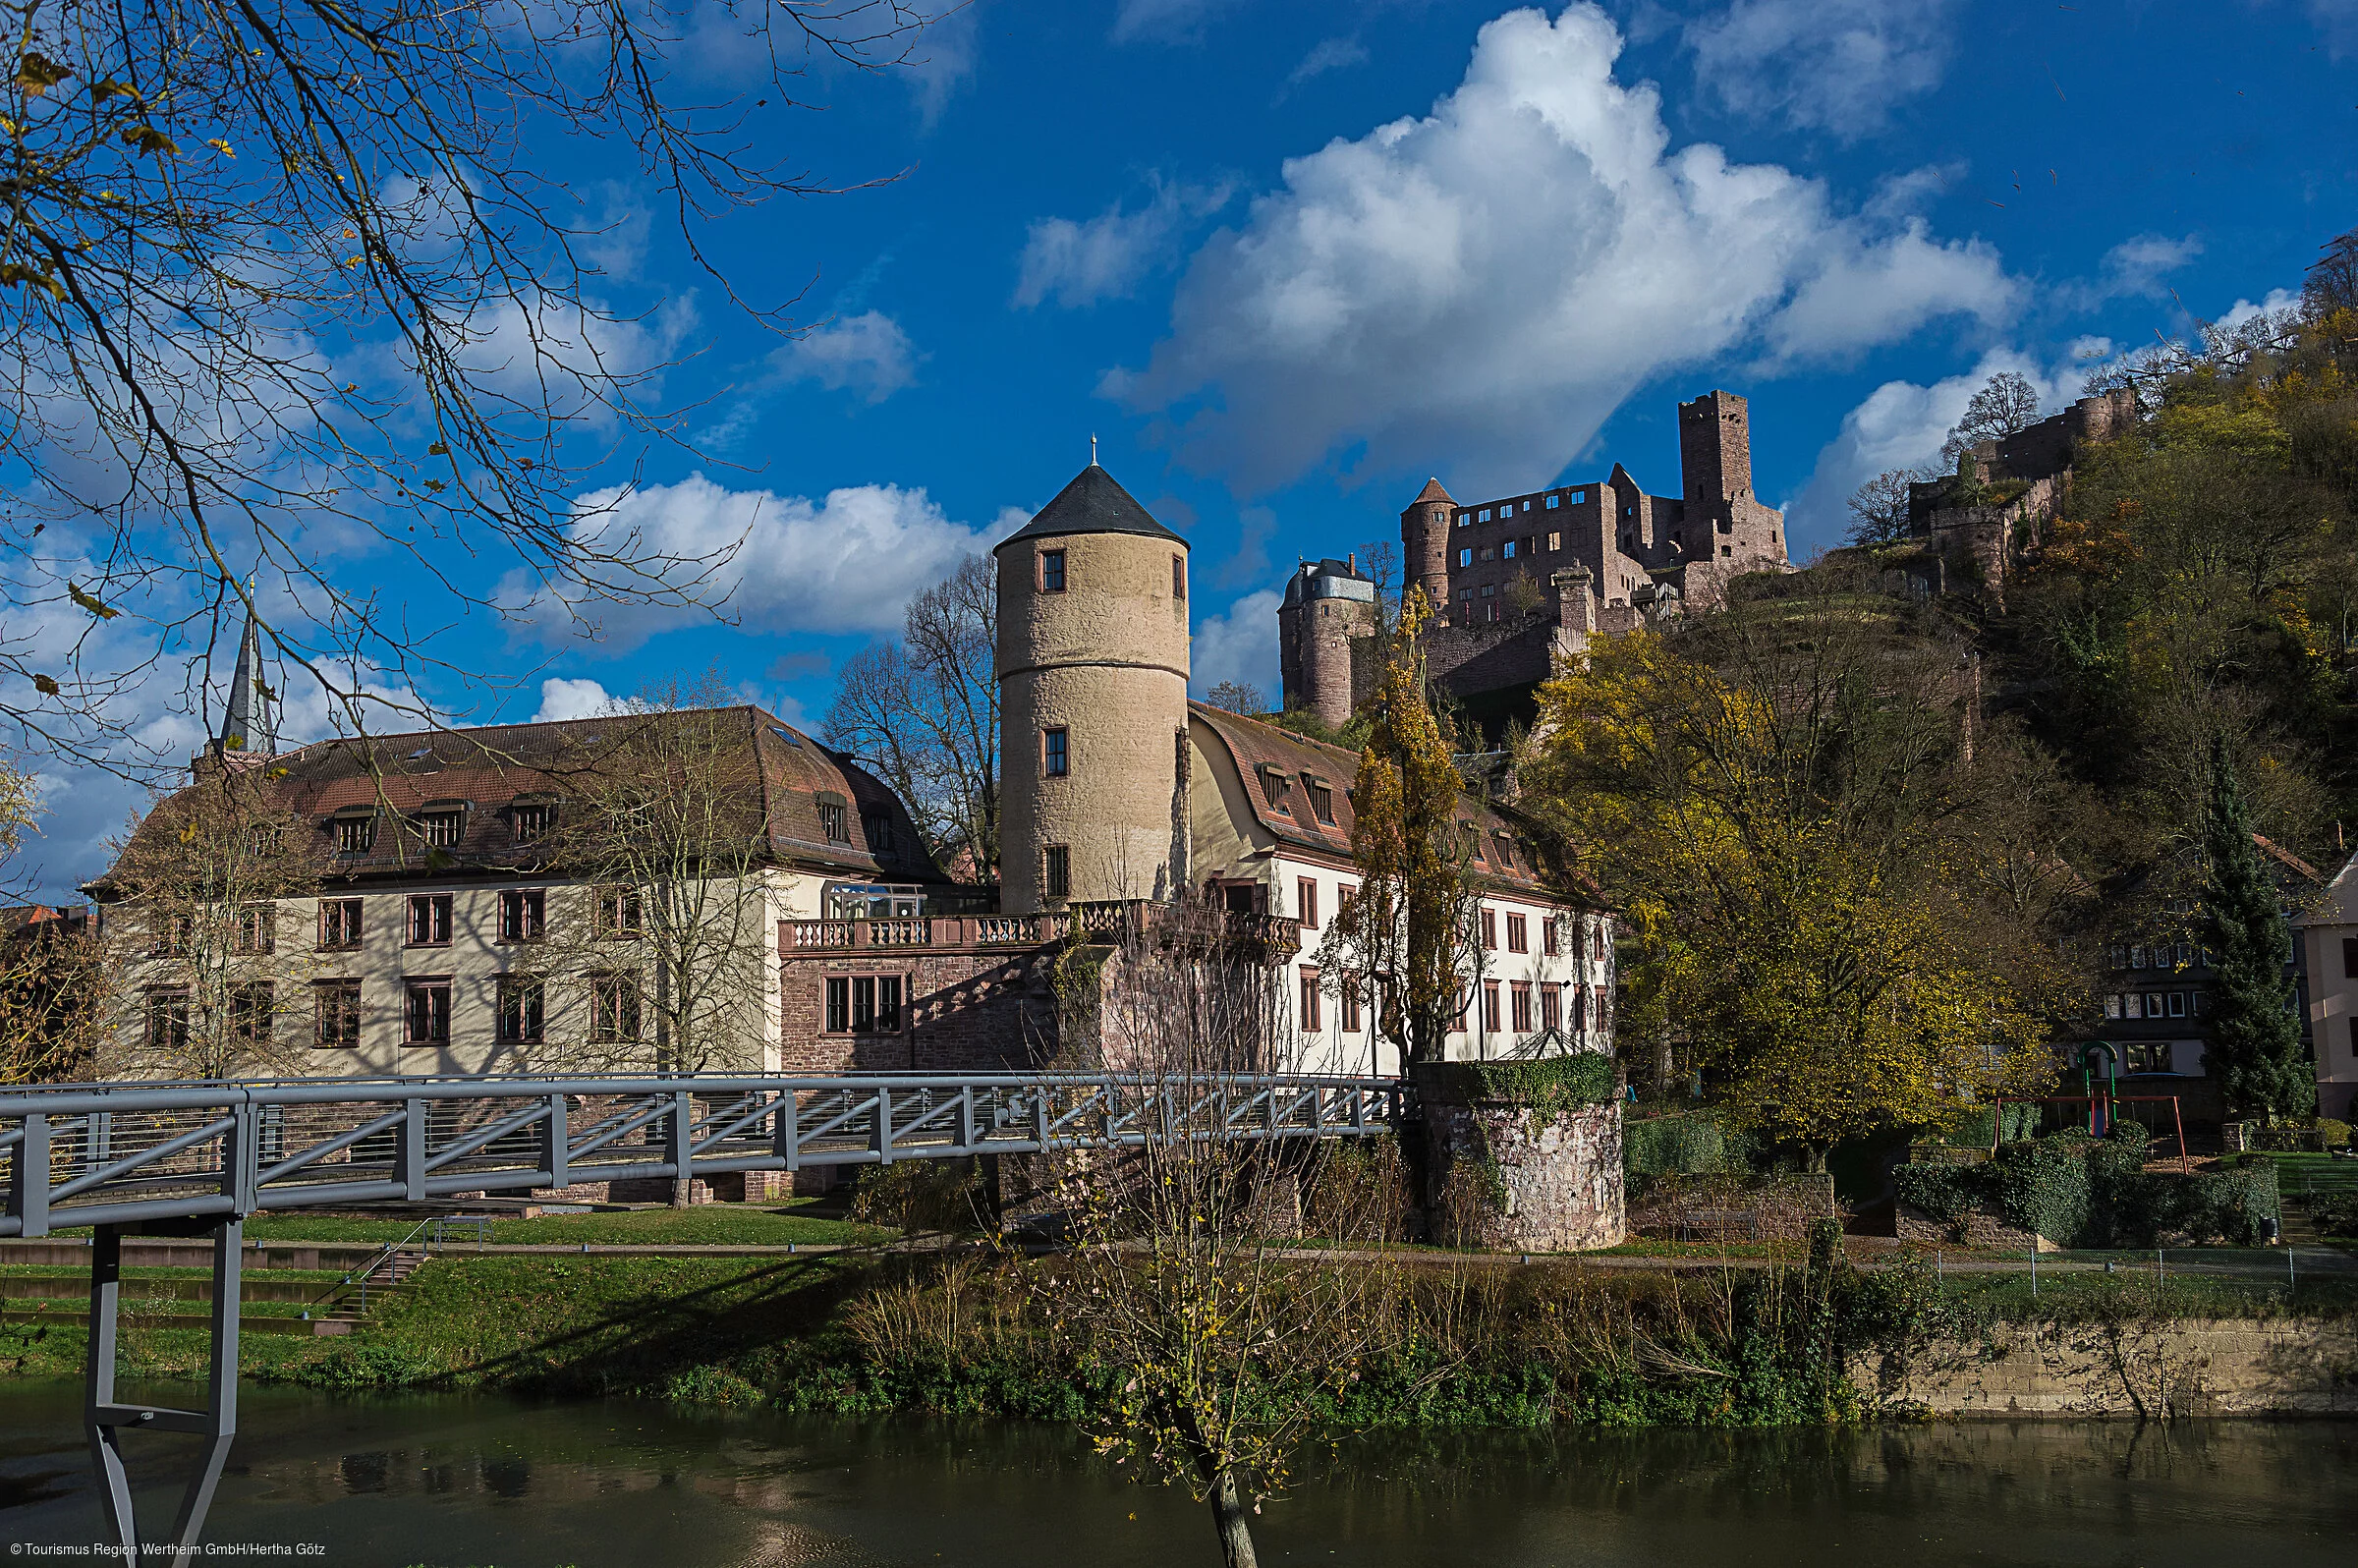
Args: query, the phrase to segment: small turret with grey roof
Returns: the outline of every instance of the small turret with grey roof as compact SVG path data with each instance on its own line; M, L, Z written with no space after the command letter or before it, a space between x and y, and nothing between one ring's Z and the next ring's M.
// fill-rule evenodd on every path
M1345 724L1373 689L1379 623L1376 587L1358 567L1355 554L1345 560L1326 559L1302 563L1287 584L1279 610L1281 677L1285 709L1306 709L1333 728Z

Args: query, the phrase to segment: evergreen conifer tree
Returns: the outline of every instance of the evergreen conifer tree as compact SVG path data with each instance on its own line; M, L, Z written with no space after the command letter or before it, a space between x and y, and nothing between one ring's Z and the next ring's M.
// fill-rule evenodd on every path
M2203 826L2207 870L2202 924L2215 966L2207 1070L2218 1080L2230 1115L2295 1115L2315 1108L2315 1075L2302 1044L2292 983L2283 971L2291 937L2274 886L2254 840L2240 786L2223 741L2214 743L2209 793Z

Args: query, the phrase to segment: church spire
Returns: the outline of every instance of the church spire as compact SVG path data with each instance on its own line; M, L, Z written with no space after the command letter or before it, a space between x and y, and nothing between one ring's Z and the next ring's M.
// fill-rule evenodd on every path
M263 670L258 622L250 612L241 642L226 711L216 745L218 751L263 756L275 755L274 694L266 683Z

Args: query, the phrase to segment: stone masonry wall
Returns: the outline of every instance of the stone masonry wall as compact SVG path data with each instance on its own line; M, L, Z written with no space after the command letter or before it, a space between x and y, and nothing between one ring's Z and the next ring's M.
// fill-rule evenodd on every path
M1610 1247L1626 1239L1620 1107L1616 1100L1545 1114L1505 1102L1447 1103L1427 1092L1422 1105L1431 1148L1435 1208L1443 1206L1455 1176L1459 1191L1496 1187L1463 1240L1476 1245L1518 1251L1556 1252Z

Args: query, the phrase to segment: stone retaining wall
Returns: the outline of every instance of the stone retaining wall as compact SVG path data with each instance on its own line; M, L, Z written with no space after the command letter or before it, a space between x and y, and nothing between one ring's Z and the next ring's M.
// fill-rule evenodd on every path
M2343 1322L2229 1319L2071 1326L2021 1326L1998 1330L1991 1344L1937 1345L1913 1357L1904 1369L1886 1361L1861 1366L1853 1375L1887 1408L1916 1409L1937 1416L2146 1419L2285 1415L2358 1415L2358 1330Z
M1932 1246L1962 1246L2017 1253L2061 1251L2059 1244L2009 1222L1989 1210L1972 1209L1955 1221L1945 1221L1902 1202L1896 1207L1896 1234L1901 1242Z

